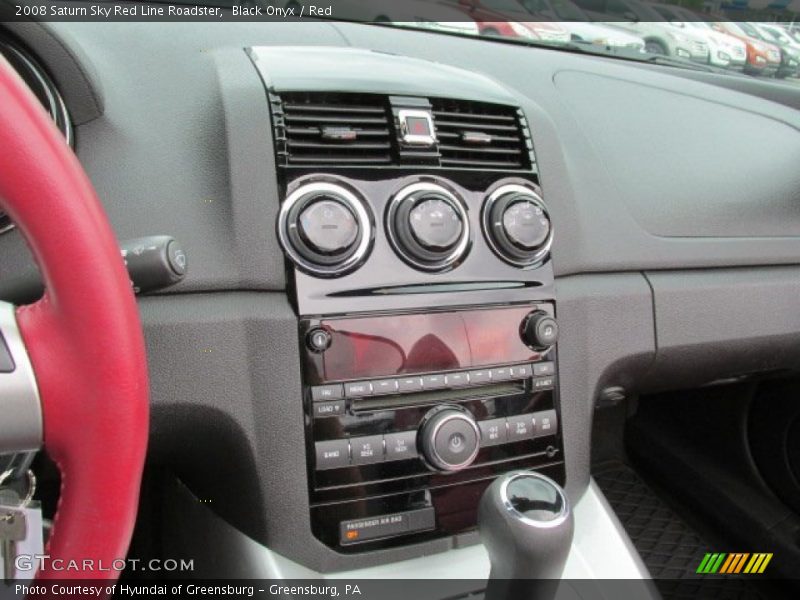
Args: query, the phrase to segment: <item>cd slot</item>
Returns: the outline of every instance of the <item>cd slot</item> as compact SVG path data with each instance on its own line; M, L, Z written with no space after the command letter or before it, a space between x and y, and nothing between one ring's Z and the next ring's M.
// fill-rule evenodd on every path
M352 400L351 409L355 413L368 411L389 410L401 407L464 401L489 396L499 396L517 394L525 391L525 381L516 381L461 388L425 391L384 396L359 398Z

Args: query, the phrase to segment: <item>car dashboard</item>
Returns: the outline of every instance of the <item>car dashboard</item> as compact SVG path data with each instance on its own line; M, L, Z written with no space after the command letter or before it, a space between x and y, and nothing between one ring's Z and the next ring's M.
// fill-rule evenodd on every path
M477 544L476 513L480 494L499 473L535 468L564 486L572 503L592 494L590 461L594 408L613 390L625 394L699 386L734 377L792 369L800 358L800 323L794 303L800 280L800 136L800 91L778 93L760 82L720 83L717 76L513 44L358 23L308 21L300 23L174 24L8 23L5 33L34 56L63 98L77 155L96 188L120 240L165 234L181 241L190 264L184 281L162 292L139 297L150 366L152 415L149 461L175 475L183 493L240 534L297 565L322 573L350 571L468 550ZM0 273L17 274L35 270L18 230L0 234Z

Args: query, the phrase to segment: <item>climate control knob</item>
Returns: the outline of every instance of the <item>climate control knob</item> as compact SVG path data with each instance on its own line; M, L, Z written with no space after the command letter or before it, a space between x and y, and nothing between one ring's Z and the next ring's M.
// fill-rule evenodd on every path
M359 227L355 216L348 207L333 198L324 197L308 205L299 215L298 230L301 237L311 248L320 253L333 256L347 251L357 239L359 232Z
M418 182L405 187L392 198L387 209L387 228L391 244L400 257L415 268L428 271L442 271L454 267L463 259L469 247L470 237L468 215L463 201L451 191L443 186L432 182Z
M470 465L476 459L480 446L480 433L477 423L470 413L460 407L452 406L441 406L433 409L426 415L418 434L423 455L430 467L442 471L457 471Z
M545 206L541 198L532 189L522 185L511 184L502 186L489 196L484 206L483 215L484 232L488 243L497 256L510 264L525 268L538 265L547 257L552 240L552 226Z
M445 251L453 247L458 241L463 231L464 225L455 208L445 200L434 196L423 200L410 211L409 218L411 231L415 239L426 249L441 250Z
M558 334L558 325L554 318L544 311L534 311L528 315L522 325L521 334L522 339L528 346L537 350L546 350L557 342Z
M300 186L290 194L282 204L278 225L278 237L285 252L298 268L316 276L330 277L344 274L358 267L368 255L373 239L372 222L364 201L347 187L330 181L313 181Z

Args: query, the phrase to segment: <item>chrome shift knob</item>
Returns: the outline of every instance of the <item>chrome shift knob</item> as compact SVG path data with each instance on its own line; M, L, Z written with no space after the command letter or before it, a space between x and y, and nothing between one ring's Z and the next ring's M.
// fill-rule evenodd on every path
M497 479L484 493L479 506L478 520L481 538L488 551L491 563L491 573L486 595L486 600L504 600L511 598L522 600L541 600L554 594L568 556L573 536L573 518L568 499L560 485L546 476L532 472L512 472Z

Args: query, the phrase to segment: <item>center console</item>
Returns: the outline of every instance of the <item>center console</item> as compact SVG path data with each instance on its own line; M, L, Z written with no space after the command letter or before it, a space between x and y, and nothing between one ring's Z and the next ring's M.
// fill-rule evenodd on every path
M543 195L528 122L508 92L475 74L458 80L448 71L437 84L431 64L397 59L391 63L408 77L401 85L396 78L365 83L353 72L304 72L319 61L302 62L280 49L254 48L249 52L265 83L270 104L281 195L277 234L283 249L301 349L302 397L311 532L319 541L342 555L429 541L476 531L479 498L499 474L532 469L563 485L565 477L558 378L556 301L550 252L554 229ZM381 73L382 58L363 51L356 58L366 72ZM447 96L423 91L456 82Z
M536 468L563 484L564 476L563 452L559 433L556 354L549 342L554 338L553 303L455 310L300 320L300 333L306 343L304 355L306 430L312 521L314 535L330 546L346 552L458 533L475 528L478 498L496 475L514 469Z

